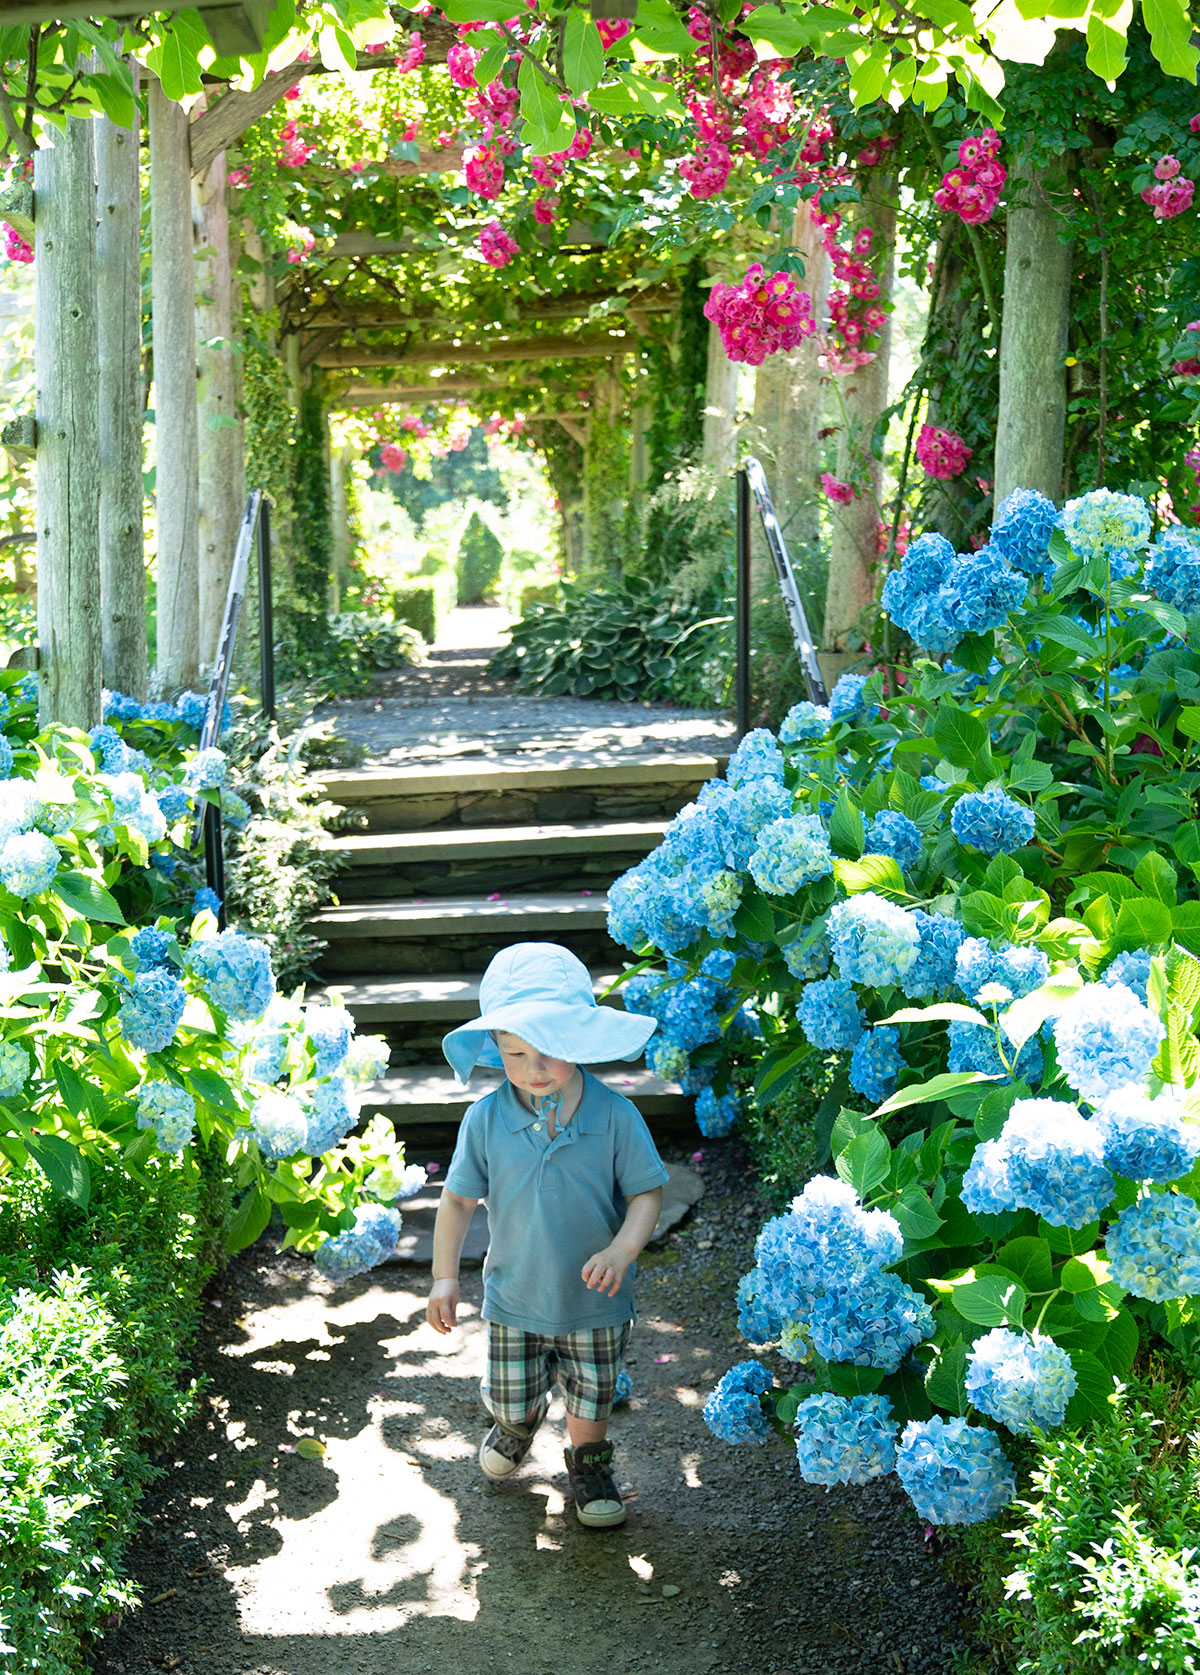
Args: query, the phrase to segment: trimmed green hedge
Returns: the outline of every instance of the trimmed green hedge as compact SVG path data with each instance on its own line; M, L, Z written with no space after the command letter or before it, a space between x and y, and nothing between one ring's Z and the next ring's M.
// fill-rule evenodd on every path
M37 1171L0 1178L0 1670L17 1675L80 1675L87 1646L113 1611L130 1604L133 1592L118 1572L122 1552L138 1521L137 1498L154 1471L148 1455L164 1445L190 1411L195 1394L182 1357L195 1329L203 1287L217 1265L220 1234L230 1199L221 1166L207 1159L199 1168L156 1155L133 1177L118 1167L92 1169L92 1199L86 1210L54 1194Z
M392 592L393 620L415 630L428 645L436 640L438 612L438 601L434 577L416 577L405 581Z

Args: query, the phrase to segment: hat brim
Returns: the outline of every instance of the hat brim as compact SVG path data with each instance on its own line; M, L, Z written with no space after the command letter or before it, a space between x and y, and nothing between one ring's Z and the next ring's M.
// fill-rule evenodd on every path
M571 1063L593 1064L616 1060L627 1061L639 1058L658 1021L640 1014L621 1012L606 1006L526 1000L498 1007L449 1032L442 1040L443 1051L460 1082L465 1084L478 1064L496 1067L503 1063L490 1032L503 1031L514 1034L545 1055Z

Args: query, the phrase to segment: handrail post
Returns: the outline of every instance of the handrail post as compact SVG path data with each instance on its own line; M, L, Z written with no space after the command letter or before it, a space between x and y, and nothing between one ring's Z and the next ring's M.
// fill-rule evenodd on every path
M225 874L222 815L219 805L206 802L203 819L206 885L218 896L220 904L217 915L219 929L223 931L226 927L225 894Z
M737 491L736 512L737 560L736 591L736 660L735 683L736 735L739 742L750 729L750 621L751 599L750 572L751 544L750 489L746 469L740 468L736 475Z
M755 494L768 548L772 558L810 701L821 706L828 702L828 696L816 654L815 646L784 539L761 464L755 456L747 454L739 474L739 552L741 539L740 508L741 483L744 479ZM749 542L747 529L746 546L748 551ZM748 501L746 517L748 523Z
M274 721L276 714L272 577L269 504L264 495L259 511L257 537L260 632L260 681L263 712L269 721Z

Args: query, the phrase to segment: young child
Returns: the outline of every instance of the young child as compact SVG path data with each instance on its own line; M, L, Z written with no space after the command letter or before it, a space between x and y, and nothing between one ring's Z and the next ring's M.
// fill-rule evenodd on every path
M548 943L521 943L493 958L480 984L481 1016L446 1035L442 1050L464 1084L477 1064L501 1065L508 1079L466 1111L443 1189L435 1226L432 1288L426 1318L442 1334L455 1327L462 1243L477 1202L487 1200L490 1242L484 1269L484 1318L488 1323L488 1371L484 1398L495 1422L479 1447L480 1466L489 1480L504 1481L524 1462L556 1381L563 1385L570 1442L564 1453L579 1522L604 1529L625 1523L626 1513L612 1475L613 1448L605 1438L619 1371L632 1324L634 1262L655 1229L667 1173L638 1109L579 1066L640 1056L656 1021L596 1004L589 972L570 950Z

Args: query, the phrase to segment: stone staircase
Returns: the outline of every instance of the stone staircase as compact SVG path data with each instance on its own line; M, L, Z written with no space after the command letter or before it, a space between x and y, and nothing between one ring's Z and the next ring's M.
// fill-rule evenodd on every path
M658 843L667 821L723 766L723 759L706 754L631 757L615 751L609 760L496 760L367 768L324 775L325 795L365 816L366 829L334 839L343 861L335 886L338 902L316 915L312 927L328 944L319 972L328 988L340 993L362 1031L385 1035L392 1049L389 1072L364 1098L364 1114L383 1112L415 1143L444 1141L471 1101L499 1079L499 1072L478 1072L469 1091L459 1088L440 1051L442 1033L477 1013L481 972L495 952L519 940L553 940L573 949L590 968L599 997L629 960L606 933L607 887ZM598 1067L612 1086L634 1101L657 1132L692 1126L692 1102L639 1064Z

